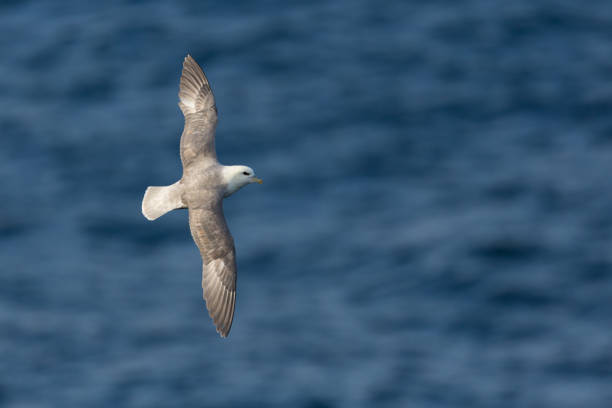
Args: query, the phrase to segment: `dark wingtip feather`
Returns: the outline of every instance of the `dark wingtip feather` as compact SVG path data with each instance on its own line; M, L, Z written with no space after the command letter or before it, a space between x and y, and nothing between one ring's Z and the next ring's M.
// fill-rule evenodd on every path
M214 96L213 98L209 82L199 65L188 53L183 62L183 67L180 80L179 93L179 105L182 111L186 114L206 110L215 107Z
M222 338L227 337L232 326L235 306L235 292L226 288L217 275L210 274L208 279L203 280L204 297L209 317L213 320L216 330Z

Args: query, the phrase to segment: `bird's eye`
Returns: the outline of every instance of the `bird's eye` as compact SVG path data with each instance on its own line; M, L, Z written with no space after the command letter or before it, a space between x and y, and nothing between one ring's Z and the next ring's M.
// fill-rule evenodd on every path
M244 173L243 171L243 175L248 176L250 175L250 173L245 171Z

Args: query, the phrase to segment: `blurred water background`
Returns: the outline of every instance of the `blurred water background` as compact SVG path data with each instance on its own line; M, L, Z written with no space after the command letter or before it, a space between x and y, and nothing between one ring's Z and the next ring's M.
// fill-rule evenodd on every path
M0 11L0 406L11 407L598 407L612 407L612 189L612 2L463 0L459 1L207 2L195 1L1 2ZM211 81L220 115L216 146L222 163L251 165L265 184L250 186L225 201L225 212L236 242L239 272L237 310L230 338L219 339L201 301L199 254L189 234L186 211L174 212L150 224L139 212L145 186L171 184L181 176L178 143L183 121L176 102L182 60L189 51L204 68Z

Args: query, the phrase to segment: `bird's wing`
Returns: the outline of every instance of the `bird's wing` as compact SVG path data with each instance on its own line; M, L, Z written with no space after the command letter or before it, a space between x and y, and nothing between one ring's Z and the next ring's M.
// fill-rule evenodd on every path
M225 338L230 330L233 319L236 295L236 274L235 251L233 239L226 224L221 205L221 200L216 208L196 209L189 209L189 222L192 236L199 249L203 262L202 284L203 294L209 314L213 320L220 335Z
M216 161L216 156L214 139L217 120L217 111L213 94L208 81L201 68L191 56L187 55L184 61L181 79L180 78L179 106L185 118L185 123L180 143L180 153L184 169L197 159Z

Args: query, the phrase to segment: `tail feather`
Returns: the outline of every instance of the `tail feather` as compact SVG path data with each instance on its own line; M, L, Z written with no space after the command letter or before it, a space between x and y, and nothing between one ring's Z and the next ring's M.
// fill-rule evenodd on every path
M169 186L149 186L145 192L142 204L142 214L149 220L154 220L168 212L175 209L186 208L186 204L182 201L182 186L179 181Z

